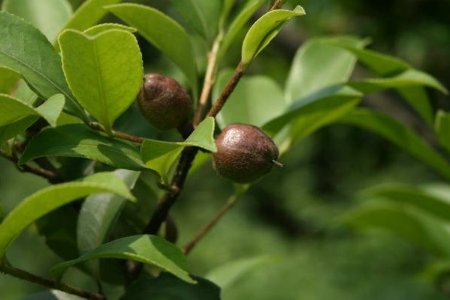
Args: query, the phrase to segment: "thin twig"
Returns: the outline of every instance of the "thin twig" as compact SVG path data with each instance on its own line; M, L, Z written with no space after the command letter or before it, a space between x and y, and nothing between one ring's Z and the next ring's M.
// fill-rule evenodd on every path
M0 156L14 163L18 170L22 172L26 172L34 174L44 178L50 181L50 182L54 182L56 181L58 176L55 172L41 168L35 167L25 164L21 165L19 164L19 160L15 155L8 153L0 148Z
M199 103L193 123L194 127L198 125L202 119L204 111L211 93L212 88L215 82L217 70L217 66L219 50L223 39L223 30L218 35L214 42L210 52L208 54L208 61L206 73L204 82L200 98Z
M112 132L114 136L115 137L126 140L136 143L141 144L145 141L145 138L132 135L125 133L120 131L112 130ZM90 122L88 125L93 129L104 132L106 132L105 128L99 123L95 122Z
M240 80L244 74L244 70L242 65L243 64L239 63L234 72L232 76L228 82L226 86L214 104L210 110L207 115L207 117L215 117L220 111L225 104L229 97L236 87Z
M195 246L211 231L214 227L236 203L238 195L232 195L227 201L220 209L213 218L212 218L200 229L196 235L183 249L184 255L188 255Z
M94 300L106 300L106 297L103 295L98 293L90 292L69 285L63 284L59 284L52 280L47 279L17 268L11 266L6 263L0 264L0 272L26 281L35 283L53 289L61 291L87 299Z
M271 11L279 8L284 4L286 0L277 0L272 6L269 11Z
M190 168L195 157L198 151L198 148L192 147L186 147L183 151L178 164L177 169L171 183L170 187L170 191L166 192L162 199L159 202L144 232L150 234L156 234L159 230L162 223L166 220L168 213L175 202L179 196L182 189Z

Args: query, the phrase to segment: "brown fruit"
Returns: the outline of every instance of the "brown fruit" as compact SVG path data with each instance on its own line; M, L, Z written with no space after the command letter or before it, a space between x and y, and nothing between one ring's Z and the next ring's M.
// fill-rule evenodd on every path
M274 164L280 164L276 161L278 158L279 152L277 147L270 137L257 127L251 125L239 124L229 124L222 132L216 140L217 152L213 154L213 161L216 172L220 175L236 183L250 183L256 181L266 174L270 172Z
M144 82L138 96L138 105L141 112L146 119L155 127L161 130L166 130L176 128L186 121L191 113L193 108L192 101L187 93L175 79L154 73L145 75Z

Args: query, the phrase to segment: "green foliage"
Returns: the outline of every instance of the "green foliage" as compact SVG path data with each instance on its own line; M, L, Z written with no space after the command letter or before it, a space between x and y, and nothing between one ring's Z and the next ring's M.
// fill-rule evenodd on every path
M363 195L366 197L375 198L380 198L394 202L404 204L415 207L422 211L439 218L443 221L450 221L450 203L448 197L447 199L440 197L434 193L429 192L425 189L407 185L393 184L392 185L377 187L365 191Z
M240 10L227 29L226 33L223 39L219 52L218 57L218 62L222 61L230 47L233 42L237 37L239 33L244 27L248 21L252 16L267 0L250 0L243 4L243 6Z
M442 174L445 178L450 179L450 165L443 157L434 150L423 140L416 134L413 131L394 119L386 115L365 109L358 109L353 112L344 118L343 122L360 127L374 132L384 137L413 155L416 156Z
M71 18L73 12L70 3L66 0L4 0L2 6L2 10L20 17L29 22L42 32L51 42L55 41L61 30ZM41 16L45 15L45 17Z
M8 94L12 91L20 77L20 75L10 69L2 67L0 67L0 76L2 79L0 82L0 93L4 93Z
M414 209L389 203L380 203L360 207L346 215L344 219L347 223L359 229L386 229L417 245L425 248L440 256L446 256L450 255L450 246L446 241L450 238L449 233L444 224Z
M239 85L227 102L227 104L221 111L217 118L220 127L223 128L227 125L233 123L238 123L251 124L256 126L260 126L279 115L284 111L286 106L282 90L276 82L270 78L263 76L250 76L242 79ZM231 72L225 71L220 74L215 89L215 98L217 98L219 93L225 86L232 74Z
M31 140L21 158L20 163L25 163L29 161L40 157L57 156L76 157L92 159L115 167L133 170L141 170L145 168L140 157L138 148L128 142L112 138L98 131L93 130L82 124L71 124L54 128L50 128L42 131Z
M82 253L98 248L107 240L121 212L125 205L126 199L122 196L110 193L111 194L98 194L87 197L83 203L78 217L77 228L77 244L79 252ZM113 173L120 178L126 185L129 190L133 189L140 175L140 172L124 170L117 170ZM93 273L98 275L100 272L100 261L92 261L89 265Z
M157 236L143 235L131 236L106 243L95 249L86 252L81 256L74 260L64 262L57 265L52 269L52 273L58 278L61 278L64 272L73 265L89 260L101 258L105 258L128 259L147 264L153 265L173 274L179 278L189 283L197 283L189 275L187 269L188 269L187 260L179 249L162 238Z
M279 32L286 21L293 17L306 15L303 7L297 6L293 11L283 10L275 10L267 13L254 23L248 32L243 42L242 49L242 54L241 63L245 69L256 57L270 42Z
M35 108L11 96L0 94L0 106L1 110L0 117L0 128L4 126L16 123L22 119L31 116L36 116L43 117L51 126L56 127L59 118L64 106L65 102L64 96L60 94L51 97L43 104L37 108Z
M39 218L60 207L71 202L91 194L96 193L108 192L118 194L128 199L133 199L127 188L119 178L110 173L98 173L76 182L64 183L46 188L24 199L4 220L0 225L0 257L3 257L7 248L23 230Z
M86 0L81 6L74 14L73 16L65 26L64 29L72 29L76 30L83 31L95 25L104 17L107 12L104 6L116 4L123 0Z
M277 198L292 192L291 188L280 181L279 192L265 194L272 181L266 178L251 190L250 185L236 186L229 201L191 243L182 250L176 243L178 231L186 228L184 212L190 209L198 216L209 214L208 207L198 207L195 198L174 214L171 209L186 183L217 150L214 139L226 125L233 123L251 124L261 128L276 140L283 155L294 148L295 144L324 127L338 122L356 126L379 134L434 169L445 179L450 179L450 164L445 154L433 149L437 146L450 153L450 115L442 110L436 115L427 88L447 94L447 88L434 77L399 59L366 49L369 40L350 36L342 36L308 39L295 53L288 72L280 66L286 56L274 47L269 60L248 69L255 59L277 35L289 19L306 14L300 5L293 10L275 9L265 13L261 9L267 0L175 0L157 4L161 10L135 3L118 4L121 0L70 1L82 5L73 13L67 0L4 0L0 17L0 153L21 171L33 173L47 179L51 185L31 195L17 205L0 224L0 260L6 264L5 253L16 238L31 224L35 224L39 235L45 238L45 246L66 261L52 268L57 282L41 281L46 287L56 288L67 270L76 267L96 281L99 291L110 299L133 300L147 299L218 300L244 278L265 274L254 271L274 260L272 256L258 256L229 262L214 269L204 279L190 275L185 255L215 224L245 192L250 191L257 204L247 204L252 210L252 217L270 210L270 221L297 237L296 227L303 229L303 219L318 219L305 203L287 204ZM340 210L345 212L342 220L356 229L381 229L389 231L446 260L450 253L449 233L447 229L450 213L449 186L429 188L401 184L372 188L361 195L369 201L348 211L348 206L339 204ZM216 118L212 117L196 119L207 113L199 110L175 131L161 132L142 122L133 103L143 82L144 68L150 72L161 72L179 79L183 74L191 86L188 90L194 102L201 100L199 107L208 109L220 95L230 95ZM428 136L424 137L394 118L367 108L358 108L363 97L392 89L397 91L425 123ZM328 161L337 157L333 150L348 151L341 145L320 149L308 147L305 142L299 153L312 153L311 165L319 165L320 180L329 186ZM28 297L30 299L73 299L63 293L48 291ZM240 63L232 74L226 64L233 59L235 43L241 46ZM298 170L295 180L308 191L306 171ZM277 246L279 240L269 238L265 243L252 245L259 250ZM169 58L179 70L161 64L158 51ZM358 61L371 71L353 72ZM121 291L110 297L109 284L117 286ZM250 232L246 237L253 242L261 232ZM176 10L181 18L180 24L171 17ZM98 22L111 22L111 17L130 25ZM283 90L276 78L286 78ZM144 39L138 41L133 33L139 33ZM264 70L265 75L246 74ZM330 195L340 197L332 186ZM301 215L290 216L300 207ZM320 224L323 231L334 230ZM133 266L142 273L134 275ZM205 176L200 183L210 183ZM209 268L198 267L199 273ZM148 265L140 271L140 263ZM223 249L213 250L214 256ZM298 155L294 153L280 160ZM82 203L71 203L84 198Z
M144 162L147 167L157 172L161 178L166 184L168 181L167 176L173 164L185 147L190 147L188 146L197 147L211 152L215 152L217 151L213 136L215 125L214 118L208 118L201 122L192 134L187 138L185 142L167 142L155 140L145 140L141 149L141 155Z
M450 114L445 112L441 110L437 113L435 129L437 137L438 140L441 146L449 153L450 153L450 136L449 138L448 133L450 130Z
M130 106L138 92L142 83L143 74L142 57L136 40L132 34L124 30L111 29L92 36L75 30L65 30L59 37L64 73L71 89L82 106L110 132L114 121Z
M355 56L342 49L336 47L332 44L338 42L341 44L352 46L357 50L367 45L367 41L354 37L345 37L325 38L320 38L312 39L299 48L292 62L291 67L286 84L285 92L288 103L301 102L303 98L326 87L347 82L353 72L357 59Z
M278 260L278 258L273 256L266 256L247 258L229 262L214 269L207 274L205 277L216 284L221 287L222 291L229 289L240 280L244 277L250 274L259 270L268 264Z
M217 33L218 27L221 11L222 5L222 1L198 0L176 0L172 1L173 5L177 8L178 11L192 28L199 34L209 41L212 41Z
M63 73L59 56L45 36L35 28L25 21L5 12L0 12L0 36L2 36L0 43L0 64L9 68L15 71L21 75L35 92L45 99L47 99L56 94L63 94L67 100L66 107L70 112L82 117L84 114L73 96L65 80ZM36 51L29 51L32 47Z
M161 12L155 9L145 6L133 4L120 4L118 5L108 6L107 9L123 20L132 27L136 28L141 35L170 58L184 73L190 82L194 91L196 91L198 82L194 56L190 39L187 33L178 23Z

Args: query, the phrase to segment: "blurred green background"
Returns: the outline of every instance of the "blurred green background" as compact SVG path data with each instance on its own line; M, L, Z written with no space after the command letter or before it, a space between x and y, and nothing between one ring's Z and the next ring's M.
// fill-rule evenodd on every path
M433 259L429 254L387 233L377 231L361 234L335 225L339 216L358 203L357 191L380 183L397 182L417 184L440 181L439 177L425 166L386 141L365 131L341 125L335 125L321 130L300 143L282 161L285 165L284 169L276 170L252 187L239 203L214 230L190 255L191 267L195 274L203 275L213 268L226 262L242 258L270 254L280 255L284 258L249 274L223 295L225 300L314 300L337 299L355 300L444 299L444 295L421 275L424 266ZM450 28L448 24L449 0L385 0L371 1L349 0L291 0L288 5L301 4L307 12L307 17L293 21L256 61L250 72L274 77L282 87L289 70L289 64L299 46L309 38L335 34L351 34L373 38L371 48L400 57L415 66L435 76L450 88L450 78L447 73L450 68ZM226 200L232 189L230 184L215 175L208 163L190 179L182 196L172 212L180 231L179 245L184 245ZM32 226L10 249L7 255L15 266L49 277L49 267L61 260L46 247L43 239ZM4 213L8 212L26 196L45 186L46 182L31 175L19 173L10 163L0 158L0 199ZM399 98L395 93L388 92L374 95L364 100L363 104L393 115L420 131L424 125ZM0 275L0 300L15 300L43 288ZM147 70L160 72L175 77L180 76L172 65L152 47L140 39ZM143 122L138 126L128 123L131 112L121 118L119 126L130 132L156 137L156 133ZM75 284L92 288L92 282L80 272L72 269L67 280ZM140 1L160 8L177 18L176 13L170 10L166 0ZM433 92L431 96L435 107L450 108L448 99ZM227 59L232 66L239 57L239 47L235 47ZM356 76L366 71L357 67ZM74 8L82 2L73 0Z

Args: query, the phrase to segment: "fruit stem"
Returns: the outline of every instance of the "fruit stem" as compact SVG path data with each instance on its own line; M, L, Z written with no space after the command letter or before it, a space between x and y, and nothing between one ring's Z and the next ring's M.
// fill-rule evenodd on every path
M272 161L277 167L282 168L284 167L284 165L276 160L272 160Z

